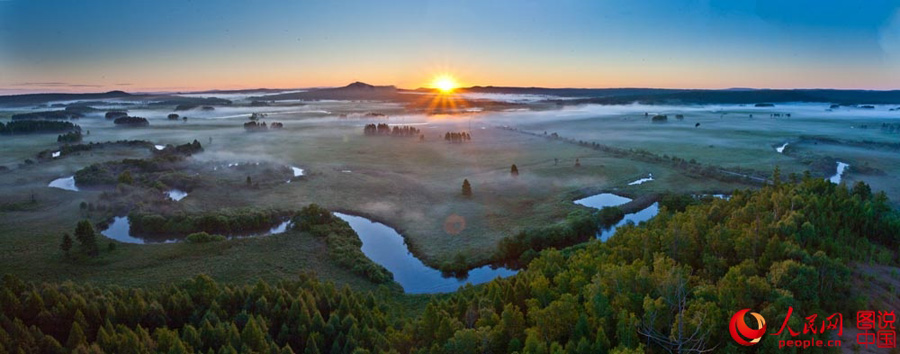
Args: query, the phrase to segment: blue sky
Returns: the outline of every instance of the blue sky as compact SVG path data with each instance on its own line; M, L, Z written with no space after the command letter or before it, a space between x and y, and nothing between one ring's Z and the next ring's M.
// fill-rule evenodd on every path
M426 86L434 75L448 72L464 84L563 87L679 87L702 88L753 87L815 87L893 89L900 86L900 0L842 1L568 1L224 1L0 0L0 91L95 91L111 89L147 91L225 88L334 86L356 81L412 87Z

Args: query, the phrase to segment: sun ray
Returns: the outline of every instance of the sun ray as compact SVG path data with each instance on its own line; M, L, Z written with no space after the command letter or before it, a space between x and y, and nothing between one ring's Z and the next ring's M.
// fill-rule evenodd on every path
M437 76L436 76L432 82L431 86L436 89L445 94L453 92L458 86L457 82L451 75L447 74L442 74Z

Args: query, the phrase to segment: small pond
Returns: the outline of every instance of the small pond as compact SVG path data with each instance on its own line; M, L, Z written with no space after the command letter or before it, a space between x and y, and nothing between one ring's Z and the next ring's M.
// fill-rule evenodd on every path
M74 176L70 176L68 177L64 177L56 179L52 181L48 184L48 187L55 188L72 191L80 191L75 184Z
M188 196L188 193L177 189L173 189L168 191L167 190L166 194L169 198L175 201L179 201Z

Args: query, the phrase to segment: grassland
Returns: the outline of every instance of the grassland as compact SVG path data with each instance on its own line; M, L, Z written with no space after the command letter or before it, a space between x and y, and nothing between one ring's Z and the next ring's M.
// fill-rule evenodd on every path
M240 178L225 178L219 171L207 169L197 176L204 182L173 207L190 214L223 208L252 207L294 210L311 203L380 221L399 230L419 259L436 266L463 256L470 265L486 262L500 239L522 229L556 223L578 207L571 200L605 190L637 196L664 192L695 193L727 192L751 186L701 177L663 164L639 161L560 141L496 128L507 125L534 133L555 132L561 136L623 148L641 149L724 167L769 171L778 164L786 174L810 169L809 161L832 158L858 166L868 164L884 174L861 175L850 171L847 181L864 180L900 201L897 179L900 164L890 151L796 143L788 154L778 154L773 147L812 134L859 140L896 141L896 135L883 134L877 129L849 129L850 125L877 125L883 118L840 113L829 116L809 108L794 111L792 118L772 119L765 110L734 107L730 110L665 107L654 108L669 115L669 123L652 125L641 107L628 107L611 113L597 107L529 112L500 112L451 116L402 115L402 107L393 104L316 102L297 107L227 108L211 112L187 112L188 122L166 120L166 109L138 108L133 113L150 119L149 128L120 128L102 118L89 117L76 121L87 132L86 143L137 138L159 144L181 144L198 139L206 150L190 159L199 163L270 162L304 168L306 176L271 188L246 188ZM149 156L150 150L121 147L101 149L26 165L39 151L56 148L55 134L0 137L0 164L11 168L0 177L0 236L0 268L38 281L71 279L131 285L155 284L206 272L220 281L244 282L259 278L279 279L308 269L339 283L368 288L373 285L328 261L322 241L297 233L210 244L122 245L94 262L75 264L64 259L57 247L62 232L71 230L82 215L78 204L97 199L100 190L66 191L46 187L48 182L96 162ZM362 126L379 120L352 118L369 111L390 114L389 124L418 124L426 139L363 136ZM241 126L252 110L271 110L266 120L284 122L284 130L248 134ZM472 141L457 145L443 141L443 134L448 131L471 131ZM445 222L454 215L461 216L466 226L459 232L445 229ZM459 195L463 178L470 181L475 194L469 199ZM654 181L633 186L628 183L653 173ZM521 174L514 178L508 171L516 163ZM675 114L684 114L684 121L675 119Z

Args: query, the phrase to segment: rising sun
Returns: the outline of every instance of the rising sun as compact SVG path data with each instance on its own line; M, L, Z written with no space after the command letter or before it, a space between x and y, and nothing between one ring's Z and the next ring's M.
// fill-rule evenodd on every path
M439 76L435 77L432 83L432 87L437 89L444 93L450 93L459 86L456 81L452 76L444 74Z

